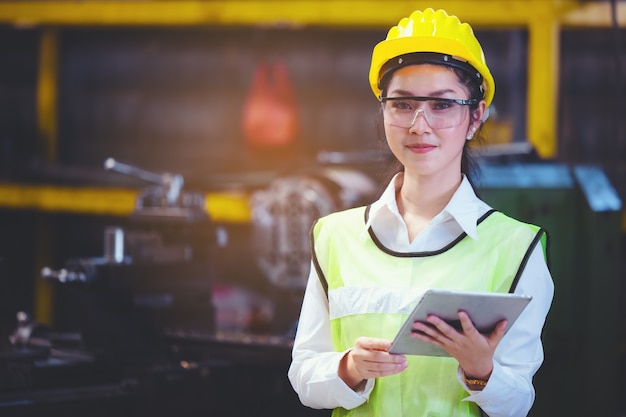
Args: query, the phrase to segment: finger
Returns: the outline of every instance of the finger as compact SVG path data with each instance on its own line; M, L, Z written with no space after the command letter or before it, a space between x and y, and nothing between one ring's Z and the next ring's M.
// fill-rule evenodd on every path
M406 369L409 364L405 361L396 363L384 362L368 362L365 366L369 375L376 376L384 376L394 374L402 371Z
M366 366L369 371L374 372L399 371L406 368L407 362L405 361L396 363L394 362L367 362Z
M355 346L365 349L372 350L388 351L391 345L390 341L383 339L364 337L359 337L355 342Z
M373 362L386 363L394 363L396 364L401 363L405 363L407 360L406 356L401 354L394 354L384 351L370 351L370 356L366 359Z
M464 311L459 311L458 314L459 319L463 333L469 336L479 333L478 331L471 320L468 314Z
M407 359L405 355L397 354L392 354L384 351L376 350L368 350L368 354L363 360L367 362L377 363L392 364L397 364L406 363Z
M407 368L406 364L402 365L397 365L393 367L382 369L374 373L376 377L377 376L386 376L393 375L399 373L403 371Z
M507 320L501 320L496 326L496 327L493 332L489 335L489 339L492 341L499 342L504 336L506 332L507 324L508 324Z
M433 337L439 333L435 326L427 322L416 321L413 325L411 331L413 335L420 336L426 336Z
M497 324L496 329L497 332L505 333L508 323L508 321L506 320L502 320Z
M432 324L435 328L438 335L442 335L449 339L453 339L455 337L459 335L459 331L458 331L448 323L437 316L433 315L430 315L427 317L427 321Z
M450 338L444 334L434 325L429 322L415 322L411 332L411 336L419 340L427 342L441 347L446 343L450 343Z

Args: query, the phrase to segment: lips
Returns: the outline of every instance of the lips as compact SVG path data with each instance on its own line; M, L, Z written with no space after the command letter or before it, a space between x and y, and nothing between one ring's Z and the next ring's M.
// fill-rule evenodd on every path
M436 148L436 146L431 144L423 143L417 143L415 144L407 145L407 148L411 151L415 153L426 153Z

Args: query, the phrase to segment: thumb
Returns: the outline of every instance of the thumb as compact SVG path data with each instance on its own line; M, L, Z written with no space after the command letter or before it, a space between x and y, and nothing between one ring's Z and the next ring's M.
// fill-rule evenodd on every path
M391 342L387 340L383 339L366 337L359 337L355 342L355 346L357 346L365 349L374 350L387 351L391 346Z
M508 321L507 320L503 320L499 322L498 323L493 332L489 335L489 339L497 343L498 342L503 338L506 332L507 328Z

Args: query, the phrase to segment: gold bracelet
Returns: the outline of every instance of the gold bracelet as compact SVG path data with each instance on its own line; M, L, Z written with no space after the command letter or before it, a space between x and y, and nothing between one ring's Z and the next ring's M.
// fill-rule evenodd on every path
M464 380L467 386L477 386L484 387L486 386L488 381L486 380L472 378L468 378L464 373Z

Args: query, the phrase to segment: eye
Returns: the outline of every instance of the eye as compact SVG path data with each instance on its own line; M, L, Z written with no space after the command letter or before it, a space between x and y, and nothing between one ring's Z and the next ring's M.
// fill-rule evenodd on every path
M454 102L450 101L437 100L433 100L430 102L430 106L433 111L442 112L448 111L452 109L458 105Z
M409 101L405 100L392 100L391 103L393 109L400 111L410 111L414 110L415 107L413 103Z

